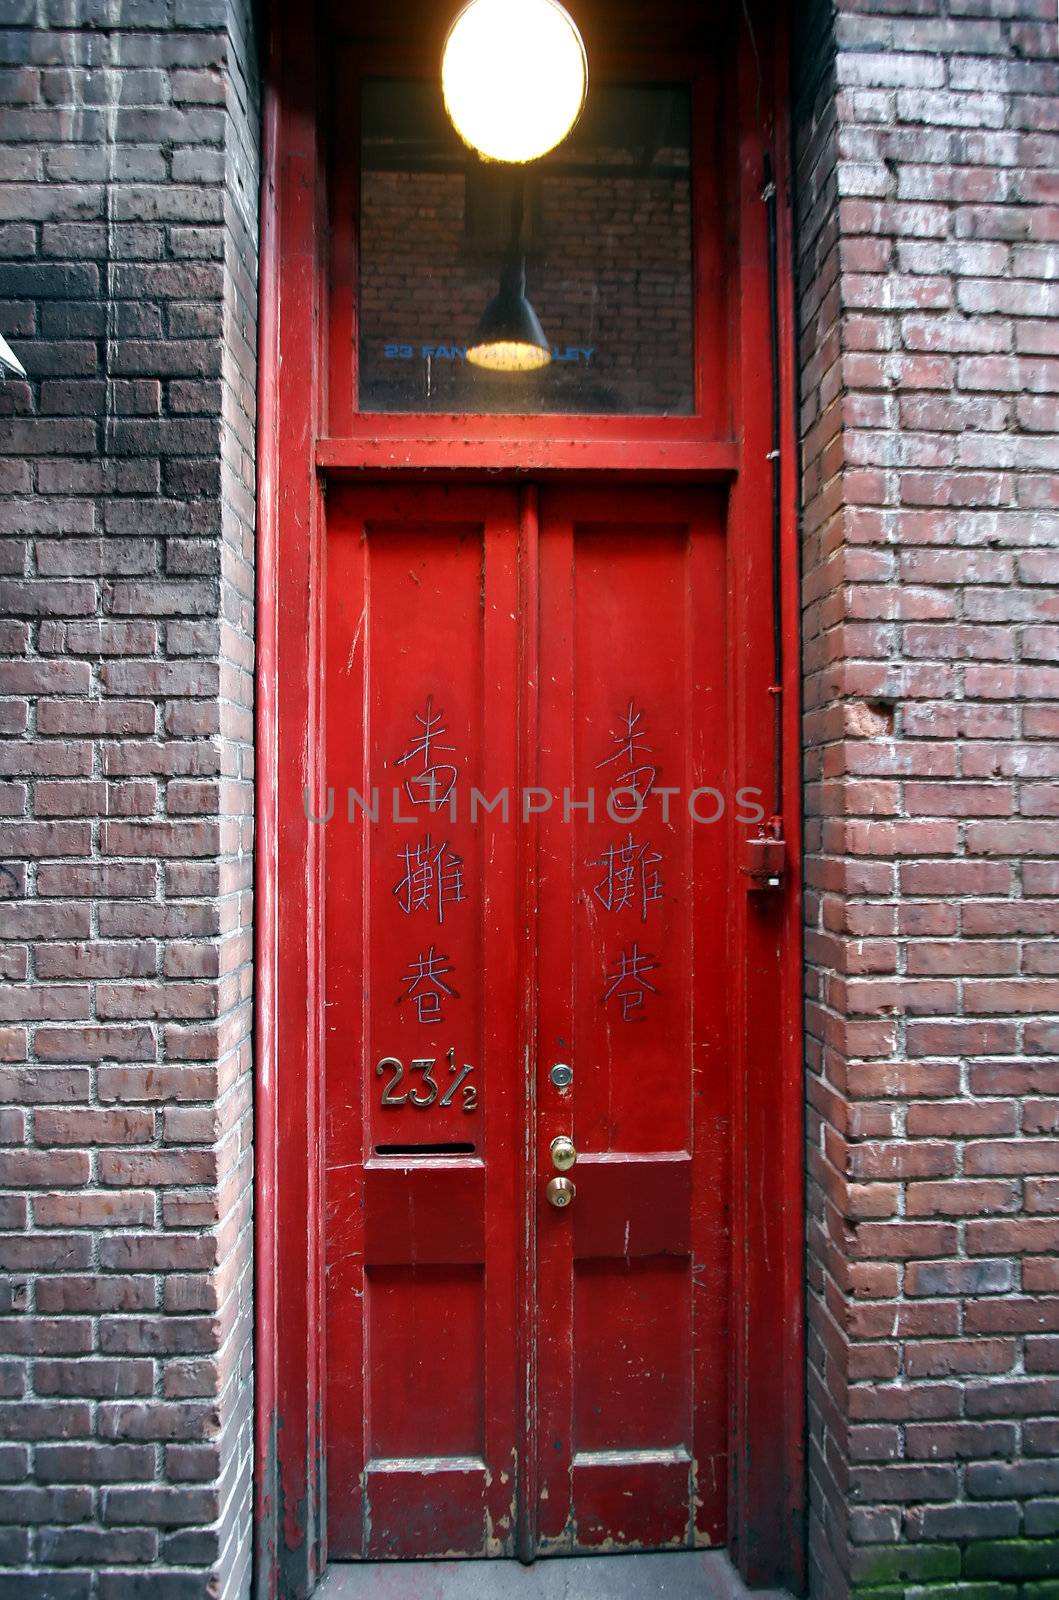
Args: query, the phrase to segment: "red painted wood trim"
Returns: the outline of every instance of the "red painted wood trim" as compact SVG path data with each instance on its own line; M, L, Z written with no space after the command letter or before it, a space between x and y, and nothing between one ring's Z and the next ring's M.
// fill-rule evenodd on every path
M270 32L265 124L259 390L257 1016L257 1594L284 1597L309 1594L327 1556L320 1512L321 1442L319 1412L322 1350L318 1091L322 1081L319 892L322 863L303 813L302 790L317 777L323 712L318 639L322 586L319 469L338 474L372 471L452 471L453 439L409 437L409 418L361 421L341 440L320 437L326 379L319 346L327 316L321 292L322 204L313 29L288 13ZM759 84L748 45L742 49L742 122L732 141L744 178L736 214L745 278L730 277L729 349L740 440L703 439L680 418L640 433L627 421L551 445L544 436L555 420L532 419L539 436L505 425L468 470L615 472L732 479L731 639L745 643L732 670L742 678L736 780L768 786L770 719L760 703L769 674L752 620L768 588L768 483L762 440L767 438L767 305L764 291L759 162L768 136L780 184L784 423L783 492L787 883L781 897L737 908L739 973L731 998L744 1022L745 1060L733 1054L733 1070L745 1086L744 1119L750 1158L733 1197L748 1227L732 1304L741 1328L732 1401L734 1465L730 1531L735 1558L751 1580L801 1585L803 1565L802 1061L801 1057L798 622L796 488L785 39L768 44L784 8L759 0L753 12L763 70ZM770 115L773 93L782 112L771 127L760 126Z
M798 423L797 418L797 326L794 270L793 134L790 107L791 9L778 3L773 10L775 60L773 76L776 109L774 155L778 191L779 347L782 418L781 493L782 498L781 559L782 627L786 653L783 690L784 758L783 784L787 801L788 891L779 1060L782 1094L785 1204L781 1219L781 1256L784 1278L783 1413L785 1434L786 1583L797 1593L807 1589L807 1526L805 1286L805 1190L804 925L802 827L802 695Z
M470 432L466 421L462 437L424 437L422 433L388 434L381 430L373 436L320 440L315 453L319 469L337 475L394 471L431 472L477 477L498 472L548 474L619 472L644 478L677 475L700 482L730 479L739 471L738 445L725 441L642 438L618 432L611 438L544 439L531 436L484 437Z
M737 1341L732 1406L731 1554L746 1581L754 1586L780 1584L797 1591L804 1587L804 1470L803 1105L801 991L800 692L793 295L787 114L787 45L781 5L762 0L751 9L754 38L744 29L740 37L738 155L740 177L738 363L743 470L732 492L730 527L735 637L760 641L739 663L735 706L741 747L736 780L771 791L772 760L771 564L770 371L765 207L761 199L764 152L770 150L781 193L779 256L781 324L783 688L786 873L782 890L743 896L737 931L736 981L742 1026L737 1028L736 1072L746 1164L733 1193L733 1235L744 1242L734 1261L732 1312Z
M532 1562L537 1551L539 1500L538 1352L534 1334L537 1316L537 1234L528 1205L524 1209L526 1232L516 1287L519 1318L519 1357L522 1364L522 1386L518 1397L517 1438L523 1457L523 1488L515 1545L520 1559ZM523 1092L519 1112L525 1119L526 1136L518 1145L518 1193L523 1197L535 1181L538 1159L537 1052L537 952L535 933L538 922L538 821L535 817L520 833L517 872L525 932L521 951L523 994L519 1039ZM523 789L536 785L539 777L539 579L540 495L535 483L521 489L519 598L523 629L519 644L521 674L517 715L521 735L518 782Z
M313 459L320 404L318 218L321 189L318 168L314 30L276 0L268 40L261 299L257 585L258 604L256 949L257 1329L257 1595L286 1597L311 1593L325 1560L321 1499L320 1382L322 1351L318 1089L320 1081L320 860L302 799L319 759L319 486Z

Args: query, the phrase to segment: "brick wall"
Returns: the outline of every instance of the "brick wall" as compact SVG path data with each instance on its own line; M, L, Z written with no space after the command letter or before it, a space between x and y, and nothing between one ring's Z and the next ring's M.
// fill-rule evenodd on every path
M814 6L800 28L797 125L804 512L805 735L807 739L810 1413L813 1589L821 1597L857 1591L1048 1597L1059 1591L1059 886L1059 668L1056 311L1059 307L1059 113L1054 0L845 0Z
M9 0L0 37L0 325L31 375L0 390L0 1101L0 1591L7 1597L225 1597L247 1591L250 1547L250 978L253 437L257 180L254 48L244 0Z

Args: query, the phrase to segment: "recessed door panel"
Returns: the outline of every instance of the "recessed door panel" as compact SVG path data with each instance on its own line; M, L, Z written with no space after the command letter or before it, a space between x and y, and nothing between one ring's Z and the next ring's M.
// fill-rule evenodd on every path
M716 1544L725 1532L728 1119L725 884L729 858L723 501L704 492L561 492L537 491L422 488L343 492L329 508L326 790L314 801L325 832L327 920L327 1347L329 1544L333 1558L553 1553ZM557 1138L571 1140L577 1160L552 1151Z

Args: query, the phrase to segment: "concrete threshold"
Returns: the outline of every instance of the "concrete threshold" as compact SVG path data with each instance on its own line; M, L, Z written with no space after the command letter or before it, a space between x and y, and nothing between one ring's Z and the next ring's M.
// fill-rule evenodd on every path
M381 1562L330 1565L317 1594L320 1600L751 1600L792 1600L783 1590L748 1591L723 1551L655 1553L543 1559L528 1567L511 1560Z

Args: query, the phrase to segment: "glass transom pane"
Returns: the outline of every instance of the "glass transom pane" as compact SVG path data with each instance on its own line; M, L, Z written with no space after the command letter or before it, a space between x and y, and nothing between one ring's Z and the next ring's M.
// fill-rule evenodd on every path
M359 401L360 411L457 413L690 415L694 409L693 301L689 90L683 85L594 86L581 122L558 149L524 169L482 163L463 147L445 117L437 84L372 79L363 84L361 147ZM487 306L494 326L514 303L520 329L535 328L543 346L516 372L484 370L470 359Z

